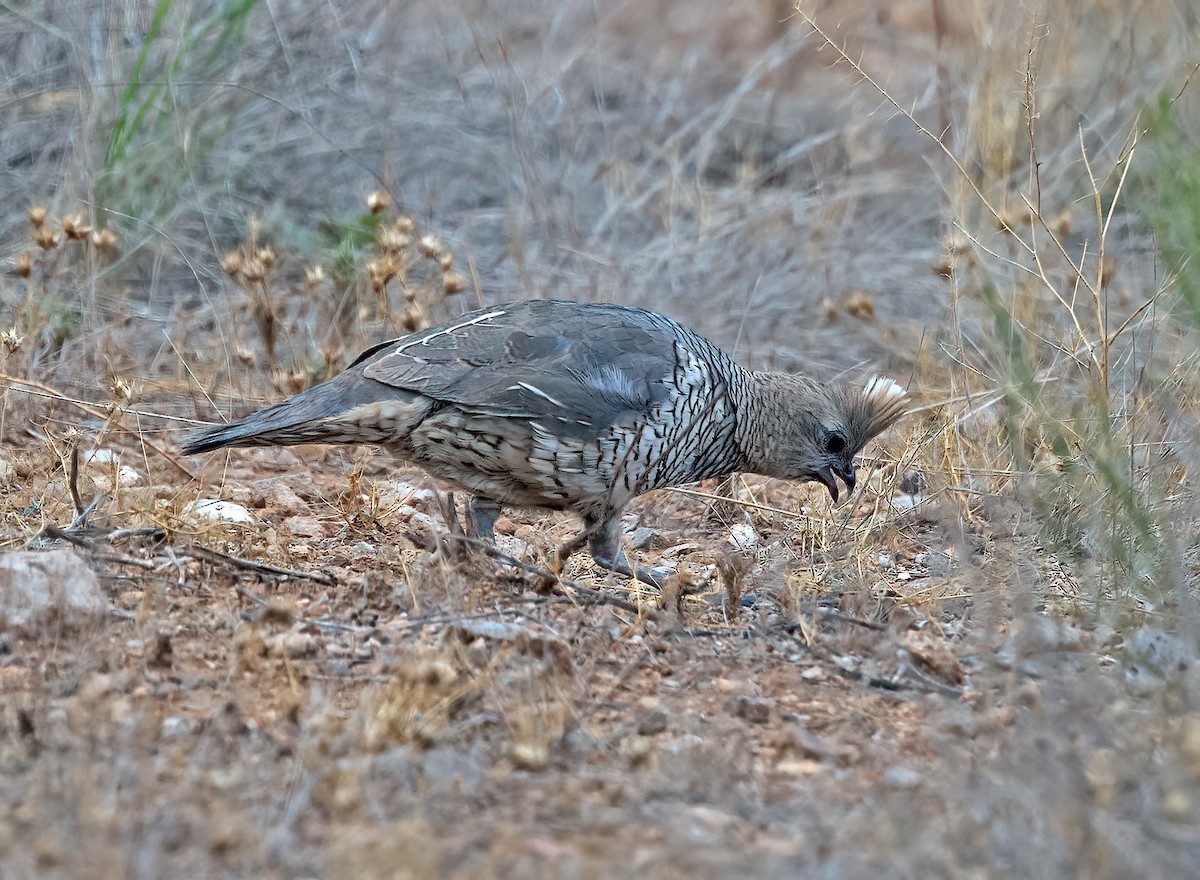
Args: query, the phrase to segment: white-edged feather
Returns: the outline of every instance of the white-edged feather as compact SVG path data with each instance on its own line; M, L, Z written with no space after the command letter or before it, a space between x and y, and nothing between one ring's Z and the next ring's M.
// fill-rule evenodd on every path
M881 403L906 396L907 392L905 388L890 378L879 376L873 376L865 383L864 393L866 397Z

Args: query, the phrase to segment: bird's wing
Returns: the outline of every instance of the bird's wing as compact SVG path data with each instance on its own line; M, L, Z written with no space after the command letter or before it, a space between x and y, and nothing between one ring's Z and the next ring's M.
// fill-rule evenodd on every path
M418 333L375 347L358 360L365 377L449 403L479 414L553 421L559 433L587 435L616 422L626 412L646 412L668 395L668 386L678 367L676 348L678 325L639 310L534 300L472 312L446 326Z

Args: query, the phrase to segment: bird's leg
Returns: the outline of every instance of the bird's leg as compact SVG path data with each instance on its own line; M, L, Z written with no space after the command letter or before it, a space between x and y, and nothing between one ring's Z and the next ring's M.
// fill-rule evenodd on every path
M465 513L468 536L494 544L495 540L494 526L502 511L502 505L492 499L477 495L473 495L469 499L466 506Z
M551 569L556 575L560 574L567 560L576 552L588 543L589 533L589 528L585 527L579 534L562 544L557 548Z
M645 583L657 588L661 588L663 581L672 572L664 569L649 569L638 565L635 573L620 547L622 528L620 520L613 517L594 525L585 522L586 527L580 538L586 537L592 558L599 566L608 570Z

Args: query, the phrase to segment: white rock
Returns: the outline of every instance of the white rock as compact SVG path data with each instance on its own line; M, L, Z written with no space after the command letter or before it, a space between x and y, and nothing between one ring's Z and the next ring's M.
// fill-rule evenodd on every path
M244 524L253 524L253 518L248 509L237 503L216 499L198 499L185 505L180 513L186 519L216 521Z
M752 524L746 520L732 526L726 540L735 550L749 551L757 549L760 539Z
M420 488L401 481L388 481L378 487L380 503L386 507L427 507L435 502L435 494L432 490Z
M11 463L4 459L0 459L0 485L9 484L15 477L15 470Z
M81 457L84 464L91 466L105 466L117 464L119 461L119 456L114 450L107 448L101 448L84 453Z
M497 548L503 553L516 559L525 560L532 556L532 550L531 545L527 542L514 536L502 535L496 535L495 543Z
M357 560L373 558L377 556L379 552L377 547L368 542L360 541L352 545L348 551L350 558Z
M45 552L25 551L8 553L0 556L0 626L29 630L43 624L56 622L71 625L78 625L102 617L109 606L96 574L80 556L71 550L64 549Z
M406 521L418 528L432 534L436 534L440 528L438 521L433 517L425 513L420 512L413 508L405 506L399 509L396 514L398 519Z
M142 478L139 472L129 466L123 465L119 467L117 474L117 484L123 487L134 486L142 482Z

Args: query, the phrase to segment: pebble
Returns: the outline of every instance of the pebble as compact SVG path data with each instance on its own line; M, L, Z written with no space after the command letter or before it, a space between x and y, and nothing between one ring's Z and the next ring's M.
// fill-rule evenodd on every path
M918 771L902 766L895 766L884 772L884 783L895 789L911 789L917 787L922 780L922 776Z
M216 499L199 499L186 504L180 514L186 519L198 519L211 521L244 524L253 524L253 518L248 509L241 505L233 502Z
M350 558L356 560L360 560L373 558L377 556L379 552L377 547L365 541L359 541L349 547L348 552Z
M291 486L281 481L273 484L265 494L265 504L287 517L311 515L311 508L296 492Z
M284 520L283 526L292 537L301 538L319 538L324 537L325 533L324 525L315 516L293 516Z
M726 540L735 550L748 551L756 550L759 545L760 539L752 524L747 521L743 521L732 526Z
M774 706L774 701L768 698L743 695L738 695L731 698L727 703L727 710L736 717L741 718L753 724L766 724L770 719L771 713Z

